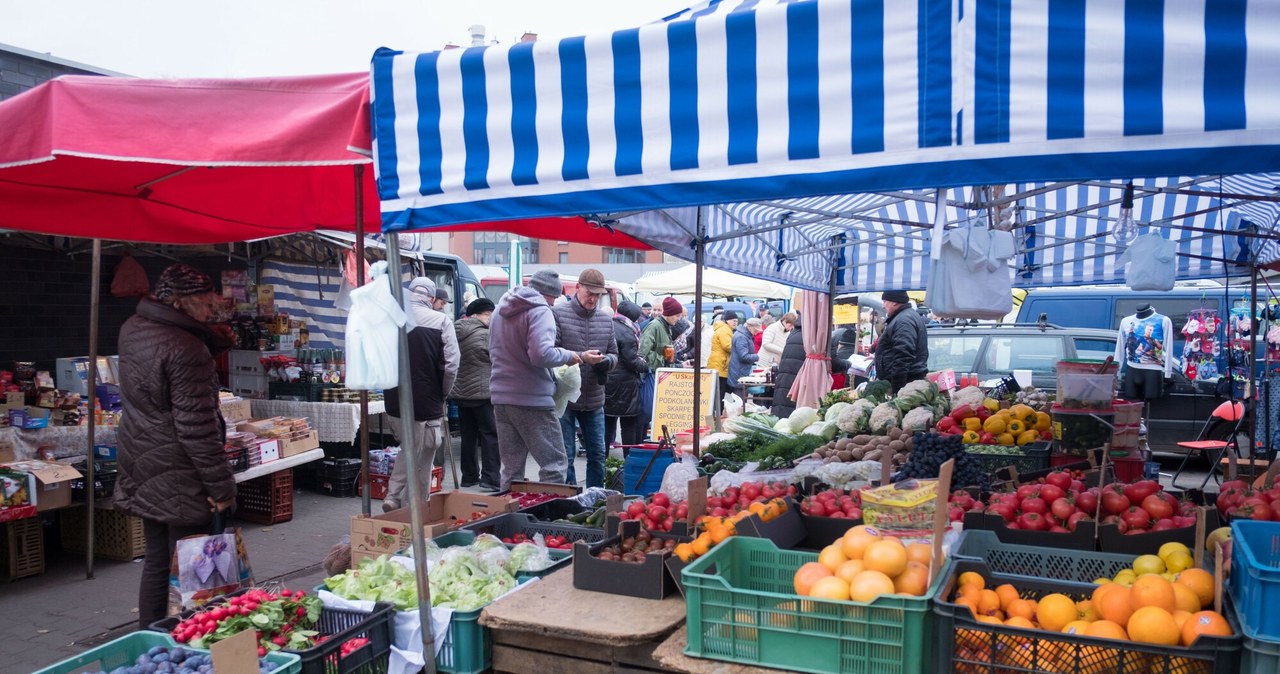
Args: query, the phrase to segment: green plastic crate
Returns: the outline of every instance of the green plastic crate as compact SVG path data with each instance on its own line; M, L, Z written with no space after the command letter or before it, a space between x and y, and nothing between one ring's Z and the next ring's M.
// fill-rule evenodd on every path
M984 560L994 573L1034 578L1091 583L1098 578L1111 578L1124 569L1132 567L1134 555L1052 548L1002 543L993 531L971 529L963 532L951 554L956 559L966 558Z
M687 607L688 646L685 651L690 656L804 672L851 674L922 674L933 671L932 648L933 617L931 603L941 584L941 573L923 597L885 596L868 603L807 599L794 594L793 575L802 564L818 560L815 553L779 549L770 540L735 536L721 544L682 571Z
M478 621L483 608L475 611L453 613L436 660L436 671L446 674L478 674L489 669L492 661L492 638L488 629L480 625Z
M87 671L98 671L86 668L96 666L108 672L118 667L132 665L138 657L156 645L171 648L178 646L168 635L149 631L142 631L132 633L37 671L33 674L70 674ZM281 674L298 674L301 669L301 662L298 656L286 653L275 652L267 654L266 659L279 665L274 672ZM186 650L199 653L207 653L208 651L182 646Z

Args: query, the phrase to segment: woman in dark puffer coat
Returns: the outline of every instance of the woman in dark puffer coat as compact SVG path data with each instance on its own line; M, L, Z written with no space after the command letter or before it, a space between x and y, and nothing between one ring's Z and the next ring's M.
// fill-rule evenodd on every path
M224 449L225 429L218 405L218 383L214 355L230 347L232 341L207 325L220 301L209 276L185 264L174 264L162 272L150 297L140 300L136 314L126 321L119 336L119 368L123 413L118 432L119 458L114 507L143 520L146 548L139 594L139 623L144 628L167 614L170 561L179 538L209 533L212 513L232 507L237 489Z
M793 413L797 404L787 396L806 358L801 327L801 323L797 321L786 341L774 380L773 404L770 411L772 415L780 419L788 417ZM831 343L828 354L831 358L831 373L845 373L850 365L847 360L835 356L835 343Z
M633 302L624 300L620 303L612 321L614 336L618 346L618 365L608 373L604 408L606 425L605 430L606 446L612 442L620 424L622 445L640 444L644 421L639 418L641 407L639 396L641 380L649 371L648 363L639 353L639 332L635 323L641 315L641 308Z

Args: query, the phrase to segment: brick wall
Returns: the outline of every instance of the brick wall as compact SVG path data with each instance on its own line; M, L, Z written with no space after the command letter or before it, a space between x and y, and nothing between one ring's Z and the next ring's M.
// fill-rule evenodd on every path
M0 245L0 269L4 270L0 290L0 368L8 368L14 360L35 360L41 369L52 369L58 357L82 356L88 354L91 258L87 252L71 258L64 253L13 246ZM136 308L137 299L117 299L110 295L110 285L120 256L103 255L101 275L102 294L99 311L99 353L105 355L115 354L120 327ZM225 258L189 258L182 260L208 273L217 281L223 268L227 266ZM166 258L139 256L137 260L142 264L152 282L172 260Z

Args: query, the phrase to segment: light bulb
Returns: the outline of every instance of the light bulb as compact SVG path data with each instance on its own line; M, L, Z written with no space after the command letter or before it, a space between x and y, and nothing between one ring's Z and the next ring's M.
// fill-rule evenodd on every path
M1126 246L1135 240L1138 236L1138 226L1132 215L1134 188L1130 182L1126 187L1119 216L1111 233L1116 242Z

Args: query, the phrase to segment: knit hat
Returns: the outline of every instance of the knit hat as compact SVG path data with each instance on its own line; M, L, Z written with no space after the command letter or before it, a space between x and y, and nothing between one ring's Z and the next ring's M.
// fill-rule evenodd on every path
M152 292L152 297L159 302L167 303L176 298L212 292L215 290L212 280L209 276L191 266L184 263L176 263L166 268L160 275Z
M641 307L628 300L622 300L617 307L617 312L634 322L639 320L642 316Z
M495 304L487 298L479 298L471 302L466 308L466 314L469 316L474 316L495 310Z
M662 316L678 316L683 312L683 308L679 301L672 297L667 297L662 300Z
M910 300L906 291L900 290L890 290L882 293L881 298L882 301L894 302L900 304L908 304Z
M528 286L545 296L559 297L563 295L563 286L557 272L547 269L539 271L532 276L528 282Z
M738 320L739 318L738 314L732 310L727 310L722 313L720 318L723 322L727 323L732 320Z
M644 308L652 308L652 304L649 302L644 302L641 306L642 310Z

